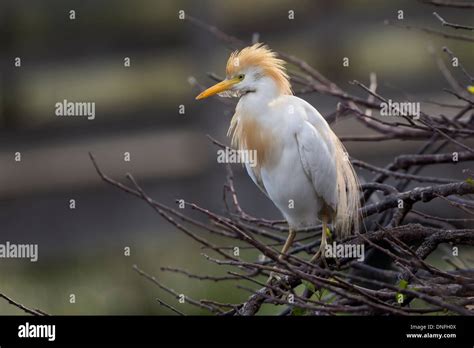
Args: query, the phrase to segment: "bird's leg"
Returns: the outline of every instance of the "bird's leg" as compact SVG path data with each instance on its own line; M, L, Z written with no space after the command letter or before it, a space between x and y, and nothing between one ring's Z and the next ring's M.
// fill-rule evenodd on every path
M326 248L327 242L327 229L328 223L327 225L328 220L327 216L325 214L321 216L322 224L322 233L320 247L317 253L311 258L310 262L313 263L320 258L324 260L324 253Z
M280 259L278 260L284 260L287 256L286 254L290 248L293 242L296 235L296 232L292 229L290 227L289 232L289 234L286 241L285 242L280 254L278 258Z
M278 257L279 260L284 260L287 256L286 254L290 248L293 242L296 235L296 233L291 227L289 230L289 234L286 240L279 256ZM267 281L267 284L271 284L274 278L275 279L279 280L279 277L272 271L270 274L270 276Z

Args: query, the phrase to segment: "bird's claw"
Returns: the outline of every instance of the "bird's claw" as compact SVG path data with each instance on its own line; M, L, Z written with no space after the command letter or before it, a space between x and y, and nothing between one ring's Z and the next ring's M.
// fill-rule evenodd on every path
M327 264L326 259L324 255L324 251L321 247L318 252L311 258L310 263L319 263L321 260L323 264L327 266Z
M282 278L281 277L279 274L271 270L270 275L266 282L267 285L272 285L277 281L281 281Z
M279 294L276 294L274 289L271 287L274 286L276 282L281 282L282 284L281 285L289 290L290 289L287 283L281 281L285 279L284 278L276 272L272 271L270 274L269 278L267 279L266 284L268 285L268 289L271 296L281 298L284 294L283 289L279 289Z

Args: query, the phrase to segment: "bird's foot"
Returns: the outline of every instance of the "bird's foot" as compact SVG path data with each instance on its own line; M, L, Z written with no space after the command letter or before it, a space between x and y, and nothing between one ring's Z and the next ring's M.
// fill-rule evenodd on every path
M324 251L323 248L320 248L316 254L310 259L310 263L314 264L315 263L321 263L327 267L328 266L327 263L326 259L324 255Z
M288 287L283 276L277 273L278 272L271 271L270 274L269 278L267 279L266 284L268 287L269 294L274 297L281 298L284 294L285 296L284 289L286 287ZM277 288L276 283L280 283Z
M277 273L271 270L270 275L266 282L267 285L272 285L276 282L281 280L281 276Z

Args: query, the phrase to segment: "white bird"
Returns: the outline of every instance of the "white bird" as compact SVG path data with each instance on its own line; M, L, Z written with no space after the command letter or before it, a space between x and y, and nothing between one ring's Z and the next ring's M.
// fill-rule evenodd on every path
M253 181L281 212L288 223L289 235L281 251L280 258L284 258L293 242L298 229L316 225L322 222L322 235L320 248L311 261L324 256L328 224L333 223L337 235L342 237L359 228L359 184L357 176L349 160L344 147L321 114L311 105L302 99L293 95L283 60L277 58L276 54L263 44L256 44L238 51L233 52L228 60L226 68L226 79L199 94L195 99L202 99L216 94L240 97L227 134L232 137L232 146L239 150L255 151L257 156L257 165L245 164L248 173Z

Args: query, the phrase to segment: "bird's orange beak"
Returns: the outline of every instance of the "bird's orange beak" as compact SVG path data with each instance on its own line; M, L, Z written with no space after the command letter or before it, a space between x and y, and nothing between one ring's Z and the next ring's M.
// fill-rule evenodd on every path
M196 100L198 100L206 98L216 94L230 89L234 85L241 81L237 78L232 78L234 79L227 79L222 81L207 89L201 93L196 97Z

